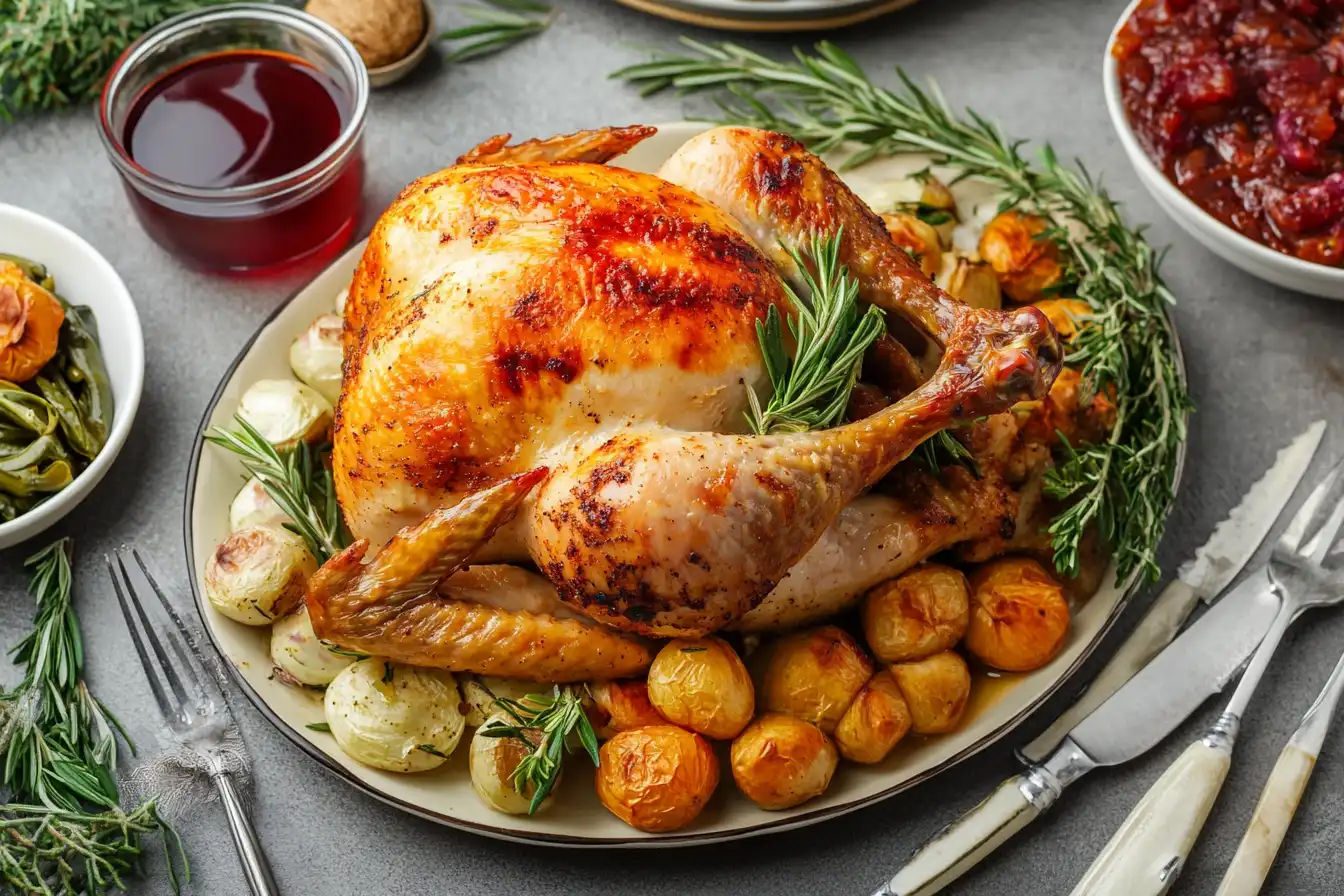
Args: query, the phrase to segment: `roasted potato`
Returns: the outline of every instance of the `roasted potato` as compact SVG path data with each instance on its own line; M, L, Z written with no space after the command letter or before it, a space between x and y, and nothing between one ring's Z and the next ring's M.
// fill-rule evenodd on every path
M960 571L943 565L928 563L868 591L862 607L863 630L869 647L877 658L886 662L901 662L923 658L954 646L965 633L969 615L969 590L966 578Z
M655 657L648 673L648 697L654 709L668 721L715 739L728 740L738 735L754 715L755 701L754 687L747 669L732 647L718 637L692 640L679 639L668 642Z
M623 680L592 682L588 689L594 705L589 714L597 735L601 739L608 739L619 732L654 725L665 725L668 721L655 709L650 700L648 683L644 680L629 679Z
M1006 557L986 563L972 574L970 622L962 644L974 657L991 667L1007 671L1031 671L1050 661L1062 648L1070 623L1070 611L1061 585L1037 562L1028 558Z
M410 666L370 657L344 668L326 689L324 697L325 719L340 748L355 760L372 767L395 772L420 772L440 766L457 746L465 727L455 678L445 670Z
M252 384L239 399L237 415L253 427L278 450L290 450L302 443L316 444L329 436L333 420L333 405L317 391L304 383L288 379L266 379Z
M762 808L773 810L791 808L823 793L829 784L838 762L837 750L829 737L813 724L793 716L780 713L767 713L754 721L731 745L730 758L733 777L742 793Z
M875 674L858 694L838 724L835 734L835 741L841 755L854 762L870 764L882 761L911 728L912 720L910 707L890 671L882 670Z
M620 732L601 746L596 786L597 795L604 806L619 818L637 829L648 832L670 832L684 827L697 817L715 790L719 779L718 761L708 741L700 735L672 725L656 725Z
M979 255L994 271L1004 292L1016 302L1033 302L1045 296L1062 281L1063 272L1059 248L1043 235L1049 226L1043 218L1010 210L999 214L985 226L979 242Z
M816 724L825 733L831 733L858 692L875 671L872 662L849 634L835 626L824 626L784 637L773 645L763 681L763 709L772 712L786 713Z
M1053 298L1040 300L1033 303L1035 307L1042 311L1064 341L1072 339L1077 332L1086 327L1093 312L1091 306L1086 302L1080 299Z
M553 693L554 685L539 682L489 676L462 676L459 685L463 698L464 712L467 726L480 727L491 716L502 710L496 701L500 698L522 701L531 696L549 697Z
M282 528L284 524L293 521L267 493L264 486L257 477L252 477L247 482L230 505L230 532L255 526Z
M996 310L1002 307L1002 296L998 278L993 269L986 264L974 262L953 253L944 253L939 261L934 278L936 283L951 296L972 307Z
M297 610L277 620L271 628L270 655L277 668L300 684L315 687L323 687L329 684L341 670L353 663L356 658L349 653L334 651L318 638L313 629L306 606L300 605Z
M939 235L933 226L921 220L913 214L901 213L881 215L894 242L911 254L926 276L933 278L939 267L942 251Z
M528 813L535 788L530 784L521 794L516 788L512 777L518 765L531 751L516 738L486 736L478 729L472 737L469 753L469 769L472 785L479 798L490 808L509 815L524 815ZM497 722L504 725L514 725L513 720L504 713L489 716L481 728ZM538 812L543 811L554 802L554 788L538 806ZM523 729L534 747L540 740L540 734L533 729Z
M249 526L232 533L217 548L207 563L204 573L204 588L207 599L218 612L238 622L250 625L265 625L295 608L302 602L307 580L317 569L317 562L300 537L286 529L266 526Z
M956 652L947 650L921 660L891 665L890 671L906 700L911 716L911 729L918 734L941 734L955 730L961 721L970 693L971 681L968 667L964 659Z

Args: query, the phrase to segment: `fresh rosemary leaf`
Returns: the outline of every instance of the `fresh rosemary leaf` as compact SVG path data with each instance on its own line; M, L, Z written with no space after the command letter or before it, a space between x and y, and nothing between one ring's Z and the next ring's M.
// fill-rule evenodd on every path
M248 473L258 478L266 492L291 519L285 526L300 536L319 563L324 562L349 544L349 536L342 523L331 473L323 459L330 450L329 446L314 447L304 444L282 454L242 417L236 416L237 431L214 427L204 439L237 455Z
M731 43L708 44L682 38L687 53L625 68L612 74L648 94L673 87L684 92L718 88L723 121L790 133L817 152L857 145L861 150L849 159L849 167L880 155L915 152L930 155L934 162L996 185L1004 193L1003 207L1019 208L1044 217L1051 227L1041 236L1056 243L1066 261L1069 291L1092 306L1093 316L1072 342L1068 364L1081 369L1088 390L1113 392L1117 411L1110 437L1094 445L1068 446L1046 480L1049 495L1071 503L1050 524L1057 568L1066 575L1076 574L1084 532L1095 525L1111 546L1120 581L1139 571L1153 580L1161 573L1154 558L1170 504L1190 402L1180 371L1168 308L1174 301L1159 274L1160 257L1134 228L1126 227L1113 200L1082 168L1062 165L1048 145L1041 150L1039 166L1030 164L1021 153L1022 142L1006 138L996 125L971 110L957 117L935 89L923 90L898 68L895 90L877 86L851 57L832 43L821 42L812 54L795 48L793 60L780 62ZM1069 236L1069 223L1081 230L1082 239Z
M936 475L948 464L961 465L970 470L978 479L981 475L977 462L968 448L948 430L942 430L918 445L914 454L927 471Z
M574 750L571 735L575 736L596 767L599 763L597 736L583 708L581 692L577 688L556 686L550 696L528 695L519 700L496 698L495 706L512 720L512 725L496 719L478 730L485 737L510 737L523 743L530 752L519 763L512 776L513 788L520 794L532 793L528 814L535 814L559 778L565 756Z
M772 305L764 321L757 321L757 333L773 394L764 407L753 389L748 387L748 423L754 433L797 432L830 427L841 421L860 371L864 351L886 331L881 311L872 306L859 310L858 284L838 258L842 232L825 237L815 235L804 248L787 247L807 288L808 300L801 299L786 283L786 291L794 310L787 322L795 349L789 357L778 312Z
M308 729L317 732L330 733L331 729L329 724L325 722L320 722L318 723L310 723L304 726Z
M472 24L440 33L440 39L457 43L445 57L448 62L461 62L495 53L540 33L549 27L554 16L550 6L537 0L486 0L485 4L459 4L457 8Z

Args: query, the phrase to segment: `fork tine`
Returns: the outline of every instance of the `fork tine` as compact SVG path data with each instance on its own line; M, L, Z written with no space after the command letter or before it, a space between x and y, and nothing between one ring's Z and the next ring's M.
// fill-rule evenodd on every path
M105 561L134 646L139 657L152 691L163 715L168 719L175 719L178 714L178 709L167 695L156 671L156 665L151 659L142 641L136 619L128 604L126 592L133 593L129 581L123 582L111 555L105 555Z
M1310 494L1279 539L1279 548L1295 554L1300 552L1300 545L1308 527L1314 520L1329 494L1334 488L1340 477L1341 468L1337 464Z
M144 576L152 591L167 614L176 630L166 632L167 639L180 659L181 663L196 685L200 693L212 699L216 696L222 697L222 691L216 678L197 645L197 639L168 599L137 549L131 548L128 552Z
M1322 527L1302 549L1301 553L1309 558L1310 563L1317 566L1321 565L1334 543L1344 522L1344 498L1341 499L1334 508L1329 518Z
M158 661L165 678L179 702L179 707L185 706L192 702L174 664L170 659L149 617L139 596L131 584L131 579L121 556L117 554L116 559L119 568L126 582L130 600L143 625L145 637Z

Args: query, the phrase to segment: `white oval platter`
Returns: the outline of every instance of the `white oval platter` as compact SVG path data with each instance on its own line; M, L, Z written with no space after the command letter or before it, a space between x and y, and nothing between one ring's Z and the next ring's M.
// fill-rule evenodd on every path
M882 800L942 772L1004 737L1065 683L1094 649L1136 588L1115 588L1110 574L1098 593L1077 608L1065 647L1053 661L1035 672L994 681L978 677L966 724L953 734L930 738L908 737L885 762L875 766L843 765L826 794L789 811L762 811L735 791L724 760L723 781L710 805L691 826L674 834L650 835L632 829L607 812L594 795L591 767L580 756L569 763L554 807L534 817L506 816L485 807L473 792L466 766L466 741L440 769L420 774L395 774L364 767L341 752L330 735L304 727L323 720L320 692L299 690L272 678L268 628L249 628L217 614L202 597L201 575L213 550L228 534L228 506L245 479L235 458L198 439L190 462L185 501L185 538L193 593L208 635L241 688L266 717L297 746L343 780L378 799L425 818L494 837L550 845L590 847L662 847L723 841L813 824ZM335 295L345 287L362 254L363 244L356 245L276 311L248 343L223 378L201 423L201 434L216 425L228 426L241 393L258 379L291 377L287 359L290 342L319 314L331 311ZM926 166L926 159L910 156L872 163L845 175L851 186L875 208L883 208L884 185ZM668 124L617 163L632 169L653 172L687 139L705 128L700 123ZM960 209L983 221L993 215L996 203L984 186L964 181L954 189ZM954 241L972 238L963 232Z

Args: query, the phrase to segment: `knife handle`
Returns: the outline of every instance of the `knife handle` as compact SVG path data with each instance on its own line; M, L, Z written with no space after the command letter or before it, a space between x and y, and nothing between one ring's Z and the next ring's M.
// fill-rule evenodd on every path
M1217 726L1204 737L1190 745L1156 782L1129 815L1072 892L1072 896L1146 896L1166 893L1175 881L1204 824L1227 775L1231 763L1232 741Z
M1316 757L1290 742L1282 752L1264 787L1248 827L1217 891L1217 896L1254 896L1259 893L1285 836L1314 768Z
M1058 797L1058 790L1050 793L1036 784L1033 777L1018 775L1004 782L989 797L946 828L918 850L898 872L875 896L931 896L964 874L1033 820Z
M1198 594L1184 582L1178 579L1171 582L1153 602L1149 610L1081 697L1022 752L1030 759L1036 761L1062 741L1065 736L1143 668L1173 640L1198 603Z

